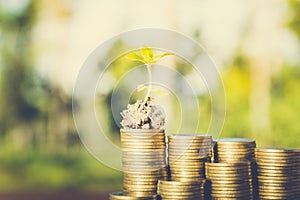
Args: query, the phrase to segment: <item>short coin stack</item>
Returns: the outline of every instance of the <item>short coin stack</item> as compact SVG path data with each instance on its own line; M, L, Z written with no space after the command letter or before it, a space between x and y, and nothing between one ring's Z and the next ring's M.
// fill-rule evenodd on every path
M112 200L156 200L156 195L155 195L152 197L136 197L128 196L122 192L113 192L109 194L109 199Z
M171 180L193 182L197 182L205 178L205 169L204 162L210 160L212 153L212 135L194 134L174 134L172 135L168 135L168 157L170 169L171 176Z
M125 194L132 197L144 197L149 198L153 197L156 193L157 189L157 183L158 179L163 179L167 172L163 172L166 168L166 161L165 150L166 152L165 134L163 130L121 130L122 157L123 171L124 172L123 189Z
M255 148L255 154L257 165L259 199L288 199L290 200L295 199L295 200L300 198L300 150L292 149L285 149L263 148Z
M219 162L250 162L254 161L254 150L256 146L256 142L252 139L242 138L221 138L223 139L218 139L215 146L214 147L214 161Z
M249 174L250 172L251 166L249 162L241 162L239 163L205 163L206 167L206 178L211 181L211 197L214 199L228 199L232 198L237 199L253 199L253 197L250 186Z
M170 181L159 180L158 183L158 188L157 192L163 200L195 200L204 199L204 197L201 191L205 189L204 188L205 180L203 179L202 181L198 182L191 183L191 182Z

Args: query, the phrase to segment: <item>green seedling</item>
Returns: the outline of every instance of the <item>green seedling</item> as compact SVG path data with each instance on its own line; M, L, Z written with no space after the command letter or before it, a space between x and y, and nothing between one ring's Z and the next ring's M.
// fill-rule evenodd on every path
M173 53L169 53L169 52L154 56L153 52L149 47L145 46L144 45L142 49L140 55L136 53L133 52L128 54L126 57L126 58L130 60L137 61L141 62L145 64L147 68L148 76L149 86L147 87L143 85L142 86L138 86L138 91L142 91L142 90L147 88L147 93L144 99L144 101L145 103L148 99L150 95L151 91L157 94L158 95L165 95L166 92L158 89L152 89L152 79L151 66L157 62L160 59L166 56L173 55L175 55Z

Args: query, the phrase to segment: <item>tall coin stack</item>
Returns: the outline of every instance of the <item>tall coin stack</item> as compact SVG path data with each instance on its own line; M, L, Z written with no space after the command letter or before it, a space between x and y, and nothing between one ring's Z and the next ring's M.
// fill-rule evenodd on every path
M243 200L245 199L249 200L254 198L253 197L250 186L249 177L249 172L251 167L249 162L240 162L238 163L205 163L206 167L206 175L207 179L211 181L211 197L214 199L239 199Z
M261 148L255 149L255 154L257 165L258 183L258 187L259 199L284 199L295 200L300 198L300 150L292 149L283 149Z
M174 199L181 200L195 200L204 199L204 198L202 191L204 187L205 181L204 179L200 182L187 182L175 181L159 180L158 183L158 187L157 192L163 200L176 200Z
M157 183L158 179L165 179L167 172L163 172L166 170L166 150L165 135L164 130L121 130L122 158L123 170L124 174L123 185L123 189L125 194L132 197L139 197L152 198L156 194L157 188Z
M194 182L201 181L205 176L205 169L204 162L209 161L212 155L212 135L192 134L174 134L167 136L168 140L168 159L170 168L171 178L172 180L181 181L185 181Z

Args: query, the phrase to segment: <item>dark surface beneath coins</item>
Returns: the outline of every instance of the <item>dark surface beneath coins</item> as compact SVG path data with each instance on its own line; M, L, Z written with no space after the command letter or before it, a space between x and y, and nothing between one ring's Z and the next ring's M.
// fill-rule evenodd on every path
M43 192L20 192L16 193L1 193L0 196L0 200L106 200L109 198L108 193L94 193L74 192L57 192L53 193Z

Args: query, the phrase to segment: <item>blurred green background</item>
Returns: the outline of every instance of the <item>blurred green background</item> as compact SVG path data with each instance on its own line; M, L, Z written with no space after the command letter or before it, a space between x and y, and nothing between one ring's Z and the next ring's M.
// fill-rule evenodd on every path
M104 192L121 189L122 174L103 165L91 156L84 148L77 134L72 115L72 91L80 65L98 44L121 32L137 28L148 27L166 28L181 32L201 43L213 58L219 67L226 91L227 100L226 119L221 137L250 137L256 139L259 146L300 147L300 128L299 124L300 114L300 0L280 1L203 1L177 1L173 0L144 2L135 0L121 1L37 0L0 0L0 193L20 191L91 191ZM198 97L202 103L200 108L205 122L210 117L210 100L206 93ZM111 75L116 78L131 67L130 63L116 62ZM108 134L117 139L118 131L113 120L108 125ZM187 66L175 61L176 70L184 74ZM102 96L109 106L112 87ZM107 119L112 119L108 109L103 108L103 112ZM120 48L121 42L112 48ZM199 131L205 131L203 126Z

